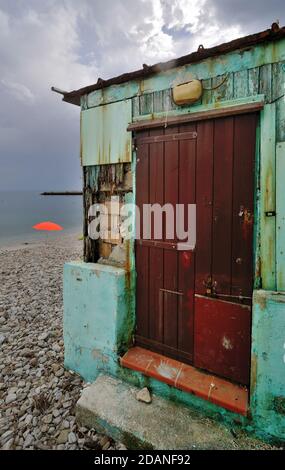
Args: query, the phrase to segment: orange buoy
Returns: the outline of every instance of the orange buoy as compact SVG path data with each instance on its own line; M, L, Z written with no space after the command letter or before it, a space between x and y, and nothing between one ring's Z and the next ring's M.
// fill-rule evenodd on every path
M33 229L37 230L50 231L58 231L63 230L63 227L55 223L48 221L44 222L42 222L37 224L33 226Z

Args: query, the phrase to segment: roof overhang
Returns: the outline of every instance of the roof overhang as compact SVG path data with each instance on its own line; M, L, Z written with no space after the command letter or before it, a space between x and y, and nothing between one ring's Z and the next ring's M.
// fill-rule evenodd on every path
M158 63L151 66L144 65L142 69L127 73L105 80L99 78L97 83L69 92L61 91L52 86L52 90L57 92L63 95L63 101L80 106L80 101L81 97L94 91L108 87L112 85L116 85L128 82L134 80L141 80L157 73L169 70L181 66L201 61L211 57L254 46L258 44L277 40L285 37L285 27L279 28L278 23L273 23L271 28L261 32L236 39L226 43L206 49L199 45L198 51L189 54L176 59L165 62Z

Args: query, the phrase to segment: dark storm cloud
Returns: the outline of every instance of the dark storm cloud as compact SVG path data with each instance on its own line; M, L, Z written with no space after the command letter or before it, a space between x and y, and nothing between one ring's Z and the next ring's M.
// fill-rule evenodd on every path
M253 33L268 28L271 24L277 20L279 20L281 25L283 25L285 21L285 7L284 0L259 0L255 1L245 0L215 0L213 3L217 20L224 24L235 23L242 25L249 33Z
M200 43L209 46L269 27L272 22L279 18L281 23L285 23L283 2L279 0L268 2L261 0L246 1L220 0L80 0L43 0L0 0L0 189L60 189L81 187L81 172L79 162L79 108L61 102L60 96L50 92L50 86L54 85L69 90L95 82L99 76L104 78L140 67L142 63L151 63L177 57L197 48Z

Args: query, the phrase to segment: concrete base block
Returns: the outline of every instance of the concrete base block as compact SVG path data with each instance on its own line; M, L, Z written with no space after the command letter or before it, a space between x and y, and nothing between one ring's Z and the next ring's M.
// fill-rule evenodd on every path
M252 392L251 405L252 416L257 429L275 438L277 442L285 440L285 339L285 293L275 292L260 290L254 292L253 303L252 344L251 394Z
M119 358L128 348L131 343L134 323L133 273L120 268L93 263L72 262L65 264L64 271L64 329L65 363L66 368L76 371L87 381L93 381L101 371L116 376Z
M122 442L130 449L182 450L201 449L228 449L247 448L258 448L259 442L243 436L239 445L227 427L203 417L198 413L184 406L153 395L151 404L147 404L137 400L138 389L110 376L100 375L92 385L84 389L81 397L76 406L76 414L77 420L81 425L95 429L110 436L114 439Z

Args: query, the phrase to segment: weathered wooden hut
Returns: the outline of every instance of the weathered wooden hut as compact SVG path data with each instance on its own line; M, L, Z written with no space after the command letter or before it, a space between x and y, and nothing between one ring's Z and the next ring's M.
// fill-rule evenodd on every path
M198 51L171 61L150 66L106 80L98 79L96 84L63 94L64 101L81 107L81 162L83 171L84 231L84 261L67 263L64 270L64 316L65 366L81 374L87 381L94 381L99 373L109 374L141 386L146 385L159 394L196 408L209 415L222 417L263 435L280 439L285 439L285 201L284 192L285 170L285 29L273 24L271 29L208 49L199 46ZM93 204L113 202L121 204L135 202L139 208L146 204L196 204L197 242L194 250L178 250L176 238L126 240L121 234L115 241L110 234L93 241L87 228L95 214L89 209Z

